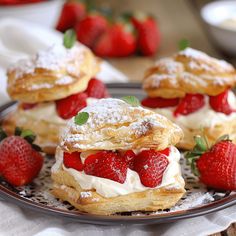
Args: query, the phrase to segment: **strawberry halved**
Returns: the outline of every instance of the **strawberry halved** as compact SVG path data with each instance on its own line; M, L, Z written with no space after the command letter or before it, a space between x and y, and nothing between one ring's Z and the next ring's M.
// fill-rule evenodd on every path
M223 114L229 115L233 112L235 112L236 110L232 109L229 104L228 99L229 90L227 90L222 93L216 96L209 96L209 103L212 109L218 112L225 113Z
M86 103L87 95L86 93L77 93L66 98L62 99L56 101L56 109L59 116L63 119L67 119L71 118L77 114L80 110L87 106L87 101Z
M197 111L198 110L204 106L205 104L204 96L201 94L186 94L186 96L182 99L177 107L174 112L174 116L176 117L180 115L187 115Z
M141 103L143 106L153 108L159 108L172 107L178 105L179 101L179 98L165 99L166 98L156 97L154 98L148 97L144 99L143 99Z

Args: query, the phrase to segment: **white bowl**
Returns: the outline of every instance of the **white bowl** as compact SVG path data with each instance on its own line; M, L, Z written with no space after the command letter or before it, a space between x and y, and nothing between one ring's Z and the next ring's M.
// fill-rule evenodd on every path
M231 17L235 17L236 15L236 2L235 0L229 1L223 0L225 1L218 1L210 3L204 6L201 10L201 15L203 19L207 25L210 33L212 37L215 42L221 49L229 54L234 55L236 55L236 29L231 29L225 26L220 25L221 22Z
M55 27L56 24L59 17L64 0L50 0L48 1L35 3L27 4L16 6L1 6L0 9L0 18L11 17L25 20L43 25L50 28Z

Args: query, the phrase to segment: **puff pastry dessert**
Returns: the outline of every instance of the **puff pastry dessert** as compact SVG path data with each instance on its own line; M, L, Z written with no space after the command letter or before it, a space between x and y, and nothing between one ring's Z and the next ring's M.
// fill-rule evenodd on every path
M200 51L191 48L187 48L170 57L158 60L153 67L147 70L143 82L143 88L149 96L142 101L143 106L152 109L168 118L180 126L184 132L184 139L176 146L186 149L192 149L194 145L193 136L204 133L212 143L221 135L228 133L236 142L236 99L232 89L236 83L236 72L233 66L222 60L215 59Z
M175 205L185 192L184 185L184 181L182 177L179 163L180 152L173 146L182 138L183 134L181 129L166 118L152 111L139 107L134 107L123 101L118 99L107 98L99 100L96 104L93 104L83 109L76 117L71 119L61 138L56 154L56 162L52 168L52 178L54 183L52 192L58 198L64 201L68 201L74 206L81 211L94 214L107 215L123 212L142 211L154 211L169 208ZM81 113L85 113L89 116L87 122L81 125L77 124L77 118Z
M21 60L8 69L8 85L7 90L11 98L19 102L17 110L8 116L4 123L5 128L10 132L14 131L15 126L33 130L37 135L36 143L42 147L45 152L50 153L54 153L58 142L60 128L65 126L67 120L75 115L81 109L87 105L87 103L94 101L94 97L99 98L106 97L106 89L104 84L100 81L91 78L96 75L99 70L99 62L88 48L80 44L75 44L72 48L68 49L61 44L56 44L44 51L40 51L34 56L28 59ZM96 92L96 86L99 86L99 93Z

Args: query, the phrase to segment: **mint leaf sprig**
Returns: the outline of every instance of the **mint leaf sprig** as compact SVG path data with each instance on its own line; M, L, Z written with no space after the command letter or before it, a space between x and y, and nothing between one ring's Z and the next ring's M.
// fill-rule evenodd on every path
M75 124L80 125L80 126L84 124L88 121L89 117L89 113L87 112L79 112L75 117L74 119L75 123Z
M76 41L76 32L72 29L67 30L64 34L63 40L63 44L65 47L65 48L69 49L73 47Z
M121 98L123 101L134 107L140 106L140 101L134 96L125 96Z

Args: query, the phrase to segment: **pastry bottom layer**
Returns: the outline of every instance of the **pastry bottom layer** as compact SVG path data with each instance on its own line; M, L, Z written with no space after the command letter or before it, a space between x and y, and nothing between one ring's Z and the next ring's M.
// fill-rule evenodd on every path
M15 127L17 126L24 129L29 129L31 130L37 135L35 143L40 146L45 153L50 154L54 154L59 141L60 129L64 128L64 125L37 119L37 120L31 117L27 116L28 117L20 116L19 115L17 109L16 111L11 113L4 119L3 123L3 127L6 132L10 134L14 133Z
M82 211L94 214L105 215L109 215L121 212L144 211L154 211L166 209L171 207L175 205L185 193L184 184L180 177L176 175L176 180L181 184L182 188L177 189L164 187L159 189L152 189L140 192L135 192L130 194L118 196L119 197L106 198L98 194L94 189L90 190L86 190L82 189L78 182L76 182L73 176L62 170L52 173L52 178L54 182L52 193L58 198L64 201L68 202L81 211Z
M222 135L229 134L231 140L235 143L236 143L236 119L220 124L218 124L210 128L206 127L205 127L201 129L191 129L186 127L180 126L182 129L184 133L184 137L176 146L181 149L190 150L192 150L195 145L194 138L194 136L198 135L202 135L204 133L205 135L208 139L210 144L215 142L218 138L222 136Z

